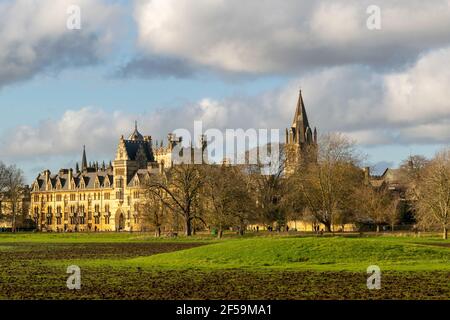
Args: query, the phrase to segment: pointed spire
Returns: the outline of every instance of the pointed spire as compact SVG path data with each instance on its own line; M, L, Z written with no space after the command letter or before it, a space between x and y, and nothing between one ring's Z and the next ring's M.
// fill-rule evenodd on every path
M77 161L76 165L75 172L78 173L80 172L79 165Z
M302 124L305 128L309 127L309 123L302 95L302 91L300 89L299 92L299 96L298 100L295 114L293 122L293 127L296 127L297 124Z
M82 165L82 169L81 167L82 171L83 171L87 170L88 166L87 162L86 151L85 146L84 144L83 148Z
M301 143L306 142L306 132L309 127L309 123L302 95L302 91L300 90L299 92L299 96L296 109L295 114L292 125L292 128L295 128L296 136L296 142Z

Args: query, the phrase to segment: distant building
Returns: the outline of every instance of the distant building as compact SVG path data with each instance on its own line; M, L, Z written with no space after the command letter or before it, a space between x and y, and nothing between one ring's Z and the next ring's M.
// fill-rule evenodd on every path
M40 231L138 231L143 227L138 214L141 184L143 180L151 175L160 173L176 164L174 148L179 145L180 152L191 152L192 157L194 153L194 148L181 148L181 138L176 138L173 134L169 134L167 146L159 145L154 145L151 137L140 134L136 124L134 132L126 140L122 135L118 144L115 160L108 165L95 163L88 164L86 150L83 149L81 168L73 169L62 169L54 175L48 169L39 174L33 183L31 188L31 216ZM202 148L206 148L206 142L202 136Z

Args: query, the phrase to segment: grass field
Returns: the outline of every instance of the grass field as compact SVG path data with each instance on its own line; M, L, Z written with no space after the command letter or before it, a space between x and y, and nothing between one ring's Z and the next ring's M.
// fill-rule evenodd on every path
M115 233L69 234L37 234L0 234L0 299L7 299L450 299L450 242L430 237L425 238L374 236L360 237L356 235L319 237L293 234L285 235L262 233L250 234L241 239L229 234L220 241L206 234L190 238L156 239L148 234ZM80 266L82 271L82 289L74 291L68 290L66 286L66 267L74 264ZM369 265L378 265L382 271L382 288L378 290L368 290L366 285L367 275L366 270Z

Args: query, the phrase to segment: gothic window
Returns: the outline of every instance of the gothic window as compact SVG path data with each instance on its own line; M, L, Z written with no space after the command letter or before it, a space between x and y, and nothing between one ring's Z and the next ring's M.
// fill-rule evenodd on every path
M95 216L94 218L94 222L95 224L99 224L100 222L100 217L99 216Z

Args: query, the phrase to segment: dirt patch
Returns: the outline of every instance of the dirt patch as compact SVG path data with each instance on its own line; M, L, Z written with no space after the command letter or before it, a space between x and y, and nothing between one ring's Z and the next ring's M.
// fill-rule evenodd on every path
M47 244L25 243L8 245L8 250L0 251L0 262L4 259L25 260L49 260L72 259L85 259L120 258L126 258L142 256L147 256L162 253L183 250L206 244L204 243L96 243L74 244Z
M138 267L123 268L103 267L82 268L81 291L72 291L66 288L67 275L65 268L49 266L44 260L67 259L76 259L129 258L185 249L200 245L191 243L93 243L88 244L13 244L14 248L0 251L0 299L153 299L163 300L192 299L380 299L450 299L450 272L386 272L382 273L381 290L368 290L366 286L367 274L354 272L320 272L272 271L222 270L210 271L188 270L181 271L169 270L162 271L142 269Z
M29 273L10 276L7 285L2 281L0 288L2 298L13 299L128 299L137 300L217 299L271 299L378 299L450 299L449 274L441 272L419 273L384 273L382 280L382 290L368 290L366 286L366 275L362 273L338 272L250 272L239 270L228 270L209 272L190 270L181 272L173 271L143 271L138 268L126 271L102 269L83 270L82 287L80 291L70 291L65 286L66 276L62 270L38 268Z

